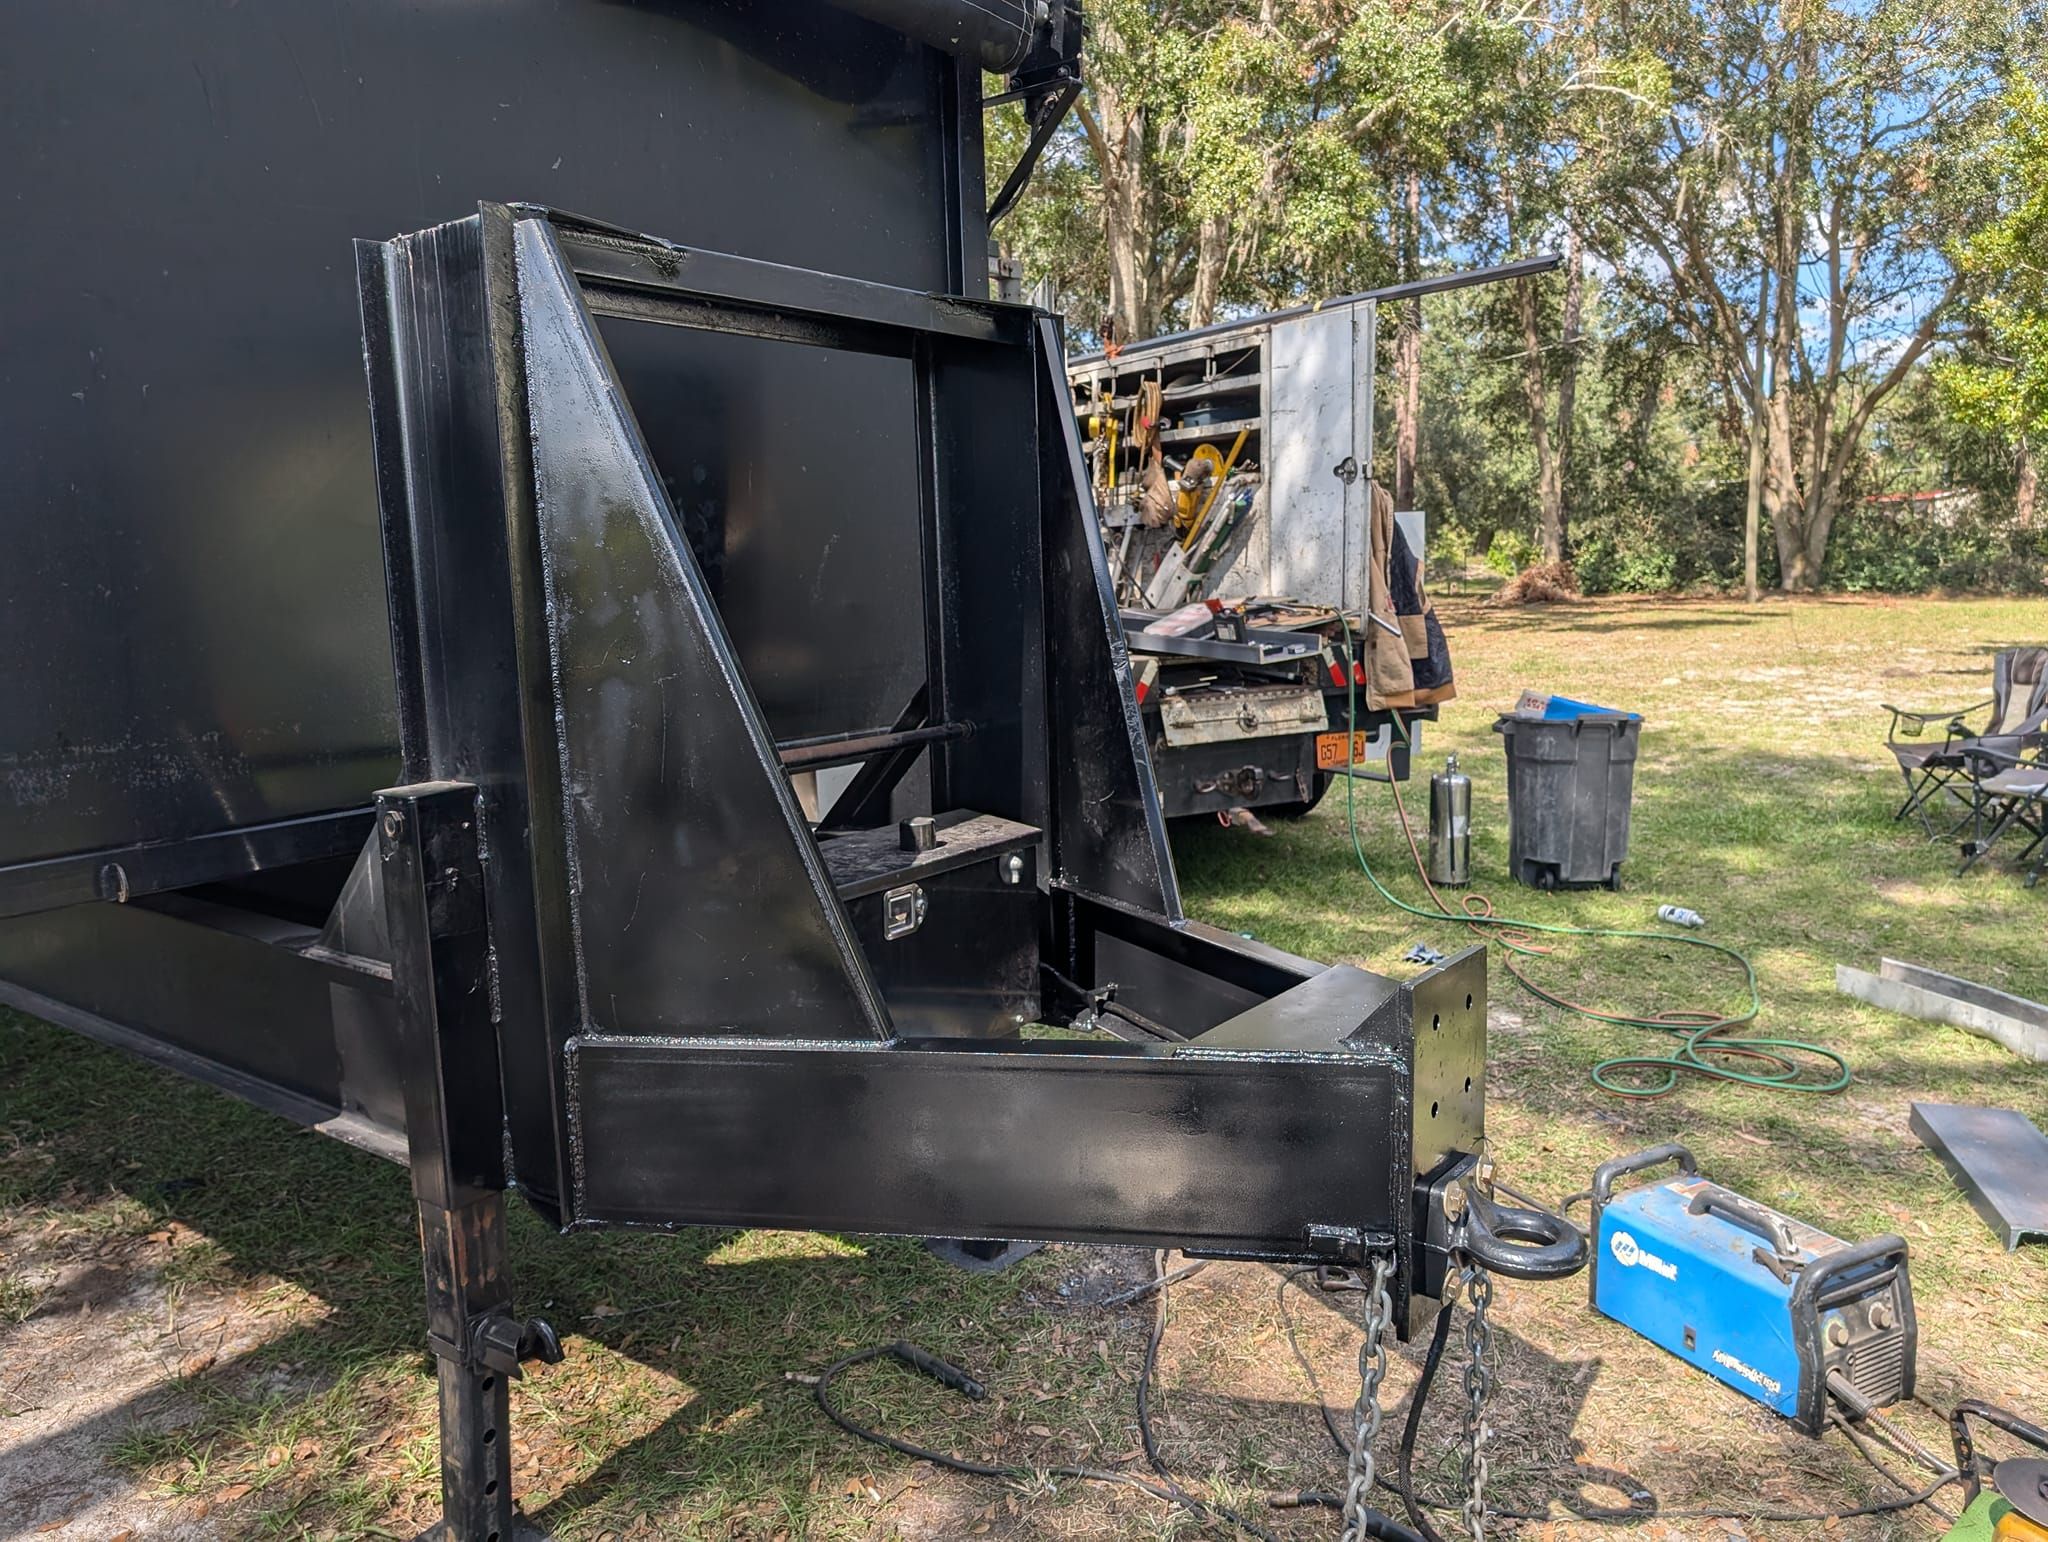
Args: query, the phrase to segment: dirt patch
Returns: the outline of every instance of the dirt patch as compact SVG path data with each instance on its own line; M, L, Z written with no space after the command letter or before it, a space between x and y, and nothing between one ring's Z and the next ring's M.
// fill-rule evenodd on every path
M130 1472L116 1458L117 1447L139 1429L169 1430L197 1416L187 1381L253 1348L272 1332L272 1320L247 1310L235 1291L194 1291L165 1284L163 1263L200 1240L183 1228L102 1243L44 1227L40 1234L10 1235L0 1245L0 1264L9 1278L35 1294L23 1318L0 1333L0 1510L15 1530L60 1542L123 1536L195 1540L224 1534L209 1504L167 1502L157 1485Z

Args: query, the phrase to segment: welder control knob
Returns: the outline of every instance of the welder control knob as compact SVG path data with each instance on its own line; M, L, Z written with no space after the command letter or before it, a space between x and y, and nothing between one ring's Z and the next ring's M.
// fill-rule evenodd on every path
M1825 1335L1829 1344L1836 1347L1843 1347L1850 1337L1847 1323L1841 1317L1837 1316L1830 1319L1826 1326Z
M915 816L901 822L899 829L900 849L910 852L929 852L937 846L937 829L935 820L929 816Z
M1895 1314L1889 1301L1879 1299L1870 1305L1868 1314L1871 1327L1878 1330L1888 1330L1894 1325Z

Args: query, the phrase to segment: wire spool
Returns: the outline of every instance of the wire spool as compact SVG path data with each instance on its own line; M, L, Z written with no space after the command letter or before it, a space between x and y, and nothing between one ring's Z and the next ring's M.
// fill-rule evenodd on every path
M1180 474L1175 521L1175 529L1185 535L1209 499L1210 490L1223 475L1225 467L1225 455L1215 444L1203 443L1194 450Z

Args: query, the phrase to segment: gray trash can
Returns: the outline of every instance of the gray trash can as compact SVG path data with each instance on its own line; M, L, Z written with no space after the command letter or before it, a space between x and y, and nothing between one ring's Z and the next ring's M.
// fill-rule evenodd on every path
M1509 799L1510 871L1519 882L1539 889L1599 885L1618 890L1628 844L1633 777L1641 720L1634 714L1590 710L1561 718L1505 713L1493 725L1505 743Z

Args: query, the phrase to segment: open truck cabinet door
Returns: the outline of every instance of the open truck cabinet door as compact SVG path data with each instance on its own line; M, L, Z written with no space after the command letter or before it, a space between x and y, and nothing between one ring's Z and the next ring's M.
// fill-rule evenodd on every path
M485 205L475 218L359 249L409 786L381 793L374 857L390 931L412 1163L422 1213L447 1441L503 1427L505 1346L548 1342L505 1309L501 1188L516 1178L566 1227L743 1225L1174 1246L1218 1256L1339 1262L1393 1257L1397 1325L1447 1267L1445 1184L1471 1167L1483 1133L1485 976L1477 948L1410 982L1315 965L1183 920L1139 731L1128 663L1066 401L1053 322L1019 308L926 295L674 246L539 209ZM599 317L903 362L915 379L923 624L848 644L885 653L927 639L922 722L850 731L871 765L924 759L933 841L894 823L834 835L806 824L787 781L806 748L773 738L599 334ZM503 1443L482 1437L444 1457L450 1510L481 1536L507 1516ZM1135 1040L1021 1039L1023 1020L1073 1021L1111 989ZM891 958L929 931L944 943L913 969Z
M1169 817L1224 815L1239 806L1292 818L1313 808L1338 774L1404 781L1433 705L1373 700L1362 655L1376 627L1400 635L1391 615L1371 615L1372 572L1423 555L1421 515L1400 515L1401 537L1381 551L1371 518L1378 307L1470 285L1526 278L1556 267L1553 255L1451 274L1148 339L1068 360L1065 370L1128 638L1144 669L1141 703L1163 806ZM1146 497L1147 469L1154 460L1167 481L1168 507ZM1439 700L1448 679L1424 687L1422 702ZM1156 405L1159 422L1147 430L1140 417ZM1201 618L1196 601L1230 613Z

